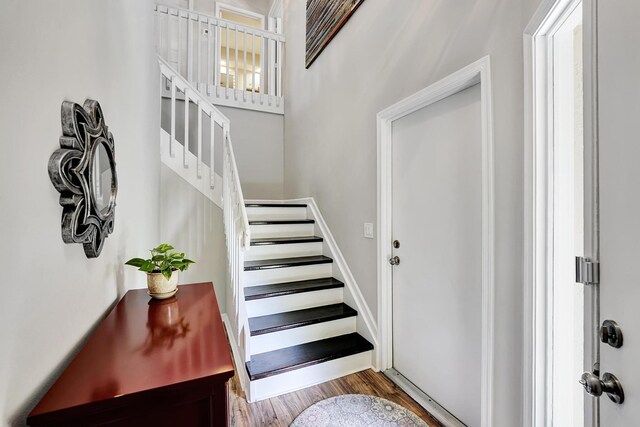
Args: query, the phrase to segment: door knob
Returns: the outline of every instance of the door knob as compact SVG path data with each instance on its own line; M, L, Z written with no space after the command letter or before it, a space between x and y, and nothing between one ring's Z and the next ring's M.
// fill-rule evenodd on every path
M397 256L395 256L389 259L389 263L392 265L399 265L400 263L400 258Z
M602 379L590 372L585 372L581 377L580 384L582 384L586 392L592 396L599 397L604 393L615 403L620 404L624 402L624 393L621 384L613 374L608 373L604 373Z

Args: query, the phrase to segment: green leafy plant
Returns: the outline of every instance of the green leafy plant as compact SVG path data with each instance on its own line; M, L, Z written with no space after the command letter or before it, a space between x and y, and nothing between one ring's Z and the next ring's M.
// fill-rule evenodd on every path
M124 264L136 267L141 271L148 273L161 273L168 281L175 270L184 271L188 269L190 265L195 262L185 257L185 253L173 252L169 252L175 248L168 244L164 243L150 250L151 255L151 259L133 258Z

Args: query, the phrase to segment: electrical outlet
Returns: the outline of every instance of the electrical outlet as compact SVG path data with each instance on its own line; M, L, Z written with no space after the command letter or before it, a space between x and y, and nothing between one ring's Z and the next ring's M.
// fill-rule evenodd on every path
M364 223L364 237L367 238L372 239L374 238L373 223Z

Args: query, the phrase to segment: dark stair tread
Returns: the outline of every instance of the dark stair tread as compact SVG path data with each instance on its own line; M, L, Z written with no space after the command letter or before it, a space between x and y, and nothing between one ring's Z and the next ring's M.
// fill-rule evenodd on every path
M249 225L279 225L300 224L312 224L316 222L312 219L285 219L283 220L257 220L249 221Z
M289 204L267 203L247 203L246 202L245 207L276 207L295 208L299 208L303 207L306 208L308 204Z
M254 336L296 328L345 318L357 316L357 311L343 303L334 304L280 313L250 318L248 319L250 332L251 336Z
M333 261L331 258L319 255L320 256L313 256L295 257L275 259L248 261L244 262L244 270L249 271L262 270L280 268L293 267L310 265L332 263Z
M246 369L252 381L306 367L371 350L374 346L356 332L339 336L294 346L276 350L251 356L251 361L246 362Z
M260 238L252 239L250 243L251 246L262 246L271 245L286 244L303 243L322 242L324 238L316 236L299 236L297 237L282 237Z
M254 300L293 294L321 290L344 287L344 283L332 277L326 278L289 282L273 284L253 286L244 288L245 300Z

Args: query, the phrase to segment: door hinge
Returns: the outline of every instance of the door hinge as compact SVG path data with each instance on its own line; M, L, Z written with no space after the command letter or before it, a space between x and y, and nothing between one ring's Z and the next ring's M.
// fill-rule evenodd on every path
M581 283L586 285L590 285L599 284L600 280L600 274L599 263L595 262L583 257L576 257L576 283Z

